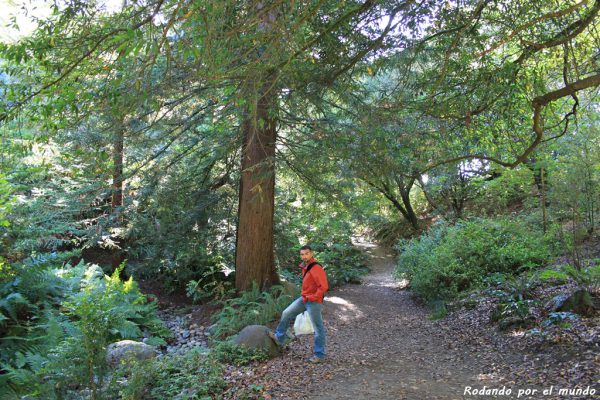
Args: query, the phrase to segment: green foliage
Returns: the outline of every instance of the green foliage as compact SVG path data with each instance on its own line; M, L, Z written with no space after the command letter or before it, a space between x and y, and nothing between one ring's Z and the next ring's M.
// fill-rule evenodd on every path
M496 310L492 316L492 320L496 321L513 317L524 319L530 314L532 307L539 302L534 299L533 292L538 283L537 278L534 274L530 275L525 273L517 277L508 275L506 281L501 284L499 288L491 290L491 294L499 299L499 303Z
M348 283L361 283L361 278L371 270L365 265L366 257L364 253L348 242L340 242L329 245L317 243L313 248L316 253L317 260L324 265L330 287L334 287L340 285Z
M570 328L572 321L576 321L580 319L580 315L570 312L553 312L549 314L547 319L542 322L542 327L548 327L552 325L556 325L564 329Z
M547 269L539 272L539 279L547 281L556 281L563 283L571 279L580 287L586 289L591 292L595 292L600 291L600 265L596 259L596 263L587 267L578 268L568 265L561 266L560 269Z
M397 277L409 278L412 290L427 301L454 299L467 290L482 286L485 277L493 273L514 274L540 266L549 260L550 254L543 234L534 230L518 221L505 218L496 220L478 219L462 222L452 226L442 223L433 226L430 231L419 238L401 241L397 247L401 252L395 273Z
M352 244L352 235L355 228L351 221L357 218L351 209L338 203L309 187L300 192L295 186L291 185L282 189L278 199L282 202L277 209L276 217L275 238L276 257L280 272L286 279L297 284L301 284L301 277L299 267L299 250L302 245L309 244L315 253L315 259L324 266L330 287L334 287L341 284L360 282L361 276L367 273L368 269L365 264L366 256Z
M219 341L215 346L213 346L211 355L215 357L220 363L231 364L238 366L246 365L254 361L262 361L268 359L269 357L267 353L258 349L251 349L244 346L240 346L236 344L231 340Z
M235 193L221 175L228 177L230 166L225 165L210 157L208 159L198 158L193 161L194 166L180 165L172 167L169 174L159 181L153 179L145 183L142 190L128 204L127 213L131 215L124 233L130 244L128 250L129 255L140 261L135 273L151 279L158 279L170 291L189 289L192 284L196 289L188 291L193 299L199 302L210 297L212 293L223 298L231 286L226 279L222 279L222 271L234 269L234 235L230 212L235 202ZM214 184L216 179L223 179L222 183ZM202 181L198 182L200 176Z
M388 247L392 247L397 244L400 239L409 239L417 234L409 222L403 219L392 218L390 219L380 217L378 218L373 218L372 224L374 227L374 232L373 237L376 242Z
M522 166L514 169L503 169L499 170L500 176L488 181L480 179L475 183L478 188L478 196L472 202L472 208L479 214L492 215L505 214L509 211L511 207L519 207L525 202L529 194L528 192L533 181L533 175L530 169Z
M199 280L190 280L186 287L186 294L195 302L205 301L210 299L221 300L235 293L234 283L235 285L234 274L225 275L223 271L225 266L221 263L217 263L216 265L210 266L203 271Z
M240 297L229 299L222 301L223 308L217 313L212 316L212 321L217 324L213 337L220 338L238 333L243 327L253 324L266 324L276 319L289 304L293 298L290 295L286 294L283 287L278 285L272 286L268 292L261 292L256 284L254 284L252 290L243 292Z
M223 367L214 356L207 354L196 348L182 354L170 355L154 360L148 360L130 367L120 369L113 378L108 394L111 399L135 400L189 399L205 399L218 398L227 385L223 377ZM128 382L124 385L119 383L120 377L126 377Z
M39 389L35 375L41 368L46 358L45 353L50 347L63 337L64 320L56 315L55 309L65 290L65 283L51 271L55 257L49 256L30 257L23 263L11 265L3 263L0 272L0 366L3 372L0 376L0 386L16 394L25 390L36 393Z
M132 278L124 282L118 277L125 264L121 265L111 276L104 276L101 269L96 266L88 268L82 281L81 291L74 293L65 300L62 305L66 310L66 314L74 321L75 332L53 351L53 359L48 374L63 384L84 383L95 392L104 378L106 371L106 348L110 342L125 339L139 339L143 336L142 329L146 329L152 334L159 336L167 336L169 332L162 322L155 316L156 308L155 303L148 303L145 296L141 294ZM78 360L77 364L69 362L66 369L64 363L67 361Z
M105 276L101 268L95 265L88 266L82 262L75 266L69 264L56 268L62 257L45 255L29 259L24 263L2 268L3 276L0 285L0 306L3 318L0 322L1 346L1 367L4 372L0 377L0 384L16 394L53 398L86 386L95 393L101 385L106 372L105 350L110 342L122 339L138 339L145 335L151 336L155 342L164 344L163 338L171 334L156 314L156 303L147 301L131 278L127 281L121 281L119 274L124 264L110 276Z
M352 247L352 234L378 225L394 235L403 227L380 223L394 212L412 222L411 231L418 231L426 213L455 216L497 215L498 211L526 208L537 221L477 220L436 227L419 240L403 241L398 274L408 277L414 290L445 313L444 301L501 276L509 282L512 275L545 264L551 251L537 228L541 221L556 233L555 220L576 267L582 266L580 249L597 227L599 167L597 102L581 86L593 73L597 53L598 3L530 1L468 2L454 8L443 2L336 2L280 2L269 8L268 24L263 9L252 2L192 2L139 0L108 12L99 1L51 4L51 14L35 21L38 28L18 43L0 43L0 119L3 145L0 151L0 378L22 389L41 368L59 369L40 361L39 354L55 354L56 363L69 354L87 368L79 376L67 366L57 382L71 376L74 385L93 385L104 344L117 338L140 336L143 328L159 336L161 329L132 287L101 276L85 276L85 264L54 273L58 258L46 265L31 253L120 245L142 272L173 290L185 289L195 301L228 298L232 284L220 275L223 266L233 268L240 151L248 127L265 128L264 120L254 118L265 94L263 77L268 73L274 90L264 108L278 125L277 156L268 165L276 168L275 263L286 277L298 279L298 247L312 243L332 285L358 281L365 270L362 256ZM227 301L219 319L220 335L232 334L251 319L270 319L288 300L277 294L256 293ZM111 205L111 179L125 181L124 205ZM580 269L568 275L584 286L598 281ZM531 142L533 113L541 118L544 135ZM509 165L527 159L527 166L500 171L496 165ZM524 304L506 308L505 313L521 314ZM508 291L511 304L526 301ZM390 21L386 24L365 25L365 21ZM168 22L156 24L157 14ZM543 105L538 99L558 100ZM119 137L127 146L119 151Z

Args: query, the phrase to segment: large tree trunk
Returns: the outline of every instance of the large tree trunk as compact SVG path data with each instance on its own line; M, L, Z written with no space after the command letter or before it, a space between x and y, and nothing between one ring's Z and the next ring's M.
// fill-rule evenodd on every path
M251 289L254 281L262 290L280 282L274 264L273 243L275 164L275 147L277 124L276 116L277 110L277 92L274 84L275 78L272 74L261 82L257 82L255 86L258 90L255 101L249 102L242 126L243 134L238 220L236 247L236 289L241 292Z

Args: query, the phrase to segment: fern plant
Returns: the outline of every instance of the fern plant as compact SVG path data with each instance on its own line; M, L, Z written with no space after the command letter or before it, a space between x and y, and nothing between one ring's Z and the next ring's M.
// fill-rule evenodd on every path
M217 338L222 338L239 332L243 327L253 324L266 324L274 320L285 308L290 303L292 299L291 295L285 294L284 287L277 285L273 286L268 292L261 292L255 282L252 289L245 292L239 297L222 301L223 307L219 313L213 315L212 320L217 325L213 336Z
M71 390L87 387L96 392L106 370L105 359L105 349L110 342L122 339L138 339L143 335L150 335L149 344L161 345L170 332L156 315L156 303L148 301L131 278L127 281L121 281L119 274L126 264L121 265L111 276L105 276L101 268L95 265L89 266L82 262L74 266L66 264L56 269L56 262L65 258L51 255L30 256L24 263L13 266L2 265L0 280L0 382L1 392L20 397L25 395L41 398L61 397Z
M52 262L52 256L31 256L21 264L12 265L2 262L0 270L0 385L7 396L14 394L23 394L23 389L28 393L37 393L41 390L39 380L34 379L36 372L41 368L43 357L49 347L62 337L62 330L54 316L64 287L59 279L48 270Z

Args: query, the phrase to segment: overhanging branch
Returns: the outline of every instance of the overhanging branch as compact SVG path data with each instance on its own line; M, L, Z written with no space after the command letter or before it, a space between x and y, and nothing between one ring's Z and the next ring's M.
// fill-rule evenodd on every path
M419 174L423 174L442 165L469 159L477 159L489 161L508 168L514 168L525 161L538 145L543 141L544 129L542 118L542 111L544 107L552 102L564 97L571 96L578 91L594 87L600 86L600 73L571 83L561 88L537 97L533 99L532 104L534 113L533 118L533 129L535 136L530 145L512 162L503 161L497 158L479 154L467 155L457 157L429 164L418 172L415 173L415 178Z

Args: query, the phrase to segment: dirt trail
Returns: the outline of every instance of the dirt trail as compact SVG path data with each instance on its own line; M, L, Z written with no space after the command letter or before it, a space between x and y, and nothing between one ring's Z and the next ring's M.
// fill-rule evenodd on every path
M326 363L318 365L308 365L303 360L312 350L312 336L301 336L284 356L271 360L266 368L273 373L274 382L270 392L278 399L461 399L466 385L478 388L485 386L502 387L481 365L465 345L454 341L445 332L439 332L434 321L430 321L428 311L414 300L408 291L402 289L392 276L394 261L391 250L363 243L358 245L370 256L369 266L373 269L360 285L345 285L329 292L325 299L323 312L328 338L327 346L328 358ZM507 355L498 354L497 360L507 359Z
M370 266L372 270L361 285L347 285L329 294L324 319L331 321L329 354L343 365L352 365L352 368L343 368L324 384L317 383L309 388L312 393L319 394L318 399L374 398L379 399L452 399L461 398L465 385L482 386L476 376L481 372L470 368L473 360L465 359L463 351L459 356L449 354L448 344L434 334L435 328L425 308L417 304L406 290L402 290L392 276L395 261L389 250L363 244L362 246L370 256ZM352 305L355 312L350 311L348 305Z

